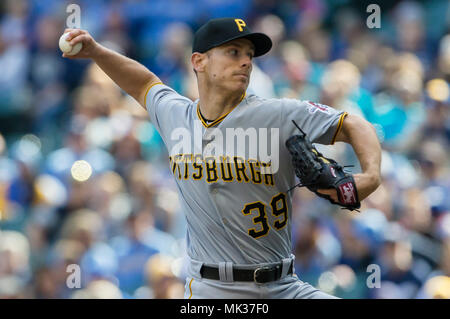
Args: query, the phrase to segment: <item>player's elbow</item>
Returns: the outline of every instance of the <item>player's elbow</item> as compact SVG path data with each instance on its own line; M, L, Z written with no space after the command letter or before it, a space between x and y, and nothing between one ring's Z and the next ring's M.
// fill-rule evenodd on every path
M382 181L380 171L375 171L372 177L372 183L371 183L373 188L372 192L376 190L381 184Z

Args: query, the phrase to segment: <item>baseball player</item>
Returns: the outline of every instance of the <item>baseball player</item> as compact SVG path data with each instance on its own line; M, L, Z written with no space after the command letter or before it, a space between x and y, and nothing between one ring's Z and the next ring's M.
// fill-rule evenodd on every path
M318 189L317 193L335 202L365 198L377 188L380 182L381 149L374 128L362 118L320 104L292 99L266 99L246 93L250 78L253 58L263 55L271 49L272 43L267 35L251 31L244 20L235 18L212 19L195 32L191 61L198 80L199 100L193 101L179 94L165 84L153 73L137 62L110 50L97 43L85 30L67 29L70 44L83 43L83 49L75 56L62 55L68 58L91 58L117 84L140 103L148 111L150 119L160 134L169 152L169 163L177 185L181 203L187 220L187 251L189 261L184 298L335 298L301 281L294 273L294 257L291 253L291 193L287 191L295 184L295 169L285 142L299 131L291 120L308 136L312 143L331 144L337 141L349 143L354 148L363 172L352 176L354 191L347 187L341 195L335 188Z

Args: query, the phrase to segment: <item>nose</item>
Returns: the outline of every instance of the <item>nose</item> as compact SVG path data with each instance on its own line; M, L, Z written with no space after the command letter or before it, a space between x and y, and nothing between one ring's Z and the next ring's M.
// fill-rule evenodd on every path
M241 60L242 66L250 66L252 64L252 60L248 55L244 55L242 58L242 62Z
M250 57L247 56L243 57L243 58L241 62L242 63L242 67L246 67L250 68L252 63L252 61Z

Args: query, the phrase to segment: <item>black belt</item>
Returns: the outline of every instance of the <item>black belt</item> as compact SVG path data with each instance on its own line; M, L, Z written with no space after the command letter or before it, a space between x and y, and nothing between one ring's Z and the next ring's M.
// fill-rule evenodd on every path
M261 283L266 283L278 280L281 278L282 272L282 263L271 266L267 266L261 267L254 269L239 269L233 268L233 281L241 281ZM219 271L218 267L214 267L208 266L203 265L200 271L202 278L217 280L220 280ZM293 264L292 261L289 267L288 275L293 273Z

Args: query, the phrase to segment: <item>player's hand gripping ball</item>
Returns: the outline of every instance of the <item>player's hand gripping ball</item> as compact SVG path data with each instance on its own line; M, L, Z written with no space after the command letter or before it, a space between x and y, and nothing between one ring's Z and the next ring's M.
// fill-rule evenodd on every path
M69 32L67 32L62 35L59 40L59 48L60 48L62 52L66 53L68 55L74 55L78 54L81 50L83 45L82 44L81 42L76 44L73 47L67 39Z

